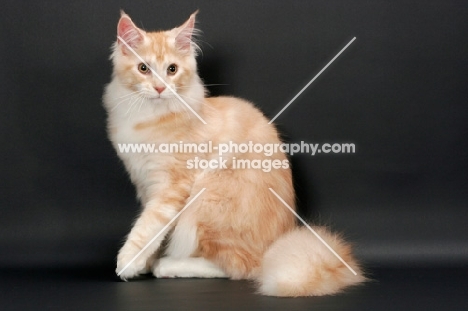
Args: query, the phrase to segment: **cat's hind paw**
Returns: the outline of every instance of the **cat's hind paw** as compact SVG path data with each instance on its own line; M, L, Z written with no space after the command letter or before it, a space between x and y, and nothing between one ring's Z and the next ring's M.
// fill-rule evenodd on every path
M196 258L193 257L177 259L169 257L164 257L156 261L152 270L154 276L158 278L227 278L228 276L218 267L211 262L203 258L198 257Z

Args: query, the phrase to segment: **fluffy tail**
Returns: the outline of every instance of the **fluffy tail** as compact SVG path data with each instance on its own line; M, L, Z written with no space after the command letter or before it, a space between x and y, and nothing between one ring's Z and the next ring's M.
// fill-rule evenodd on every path
M260 275L257 280L261 294L272 296L317 296L333 294L339 292L348 286L356 285L366 280L351 253L351 247L337 235L329 232L323 227L313 227L314 231L358 274L356 276L306 227L299 227L282 236L274 242L264 255Z

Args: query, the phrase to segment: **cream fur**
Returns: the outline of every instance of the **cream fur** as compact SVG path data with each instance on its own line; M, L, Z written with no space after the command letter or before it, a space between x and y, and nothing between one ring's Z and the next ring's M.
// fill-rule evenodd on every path
M116 271L124 280L147 272L149 267L157 277L224 277L257 280L261 294L280 296L301 296L330 294L365 280L360 273L356 278L309 232L296 228L295 217L267 188L273 188L288 205L294 206L294 193L290 168L286 167L266 172L259 169L187 169L187 160L197 157L208 160L219 158L216 153L183 154L141 153L118 153L136 187L142 210L118 255ZM194 32L195 14L180 27L164 32L146 32L136 27L124 12L117 28L119 36L127 38L130 45L196 113L206 121L206 126L167 88L160 93L155 90L163 83L154 75L138 71L140 61L121 41L114 44L111 58L114 66L113 77L104 94L104 105L108 113L108 131L110 139L118 152L118 143L204 143L211 141L215 144L230 142L241 143L249 141L262 144L281 142L275 128L251 103L232 97L207 98L196 68L196 45L188 42ZM345 242L323 229L318 229L325 239L359 272L359 268ZM287 157L279 151L270 157L255 153L234 153L223 155L231 166L233 157L246 160L277 160L288 163ZM132 260L203 187L205 192L130 265ZM166 237L168 242L164 257L152 263ZM170 64L177 64L177 74L171 74L166 70Z
M261 274L257 280L259 284L259 292L266 295L275 296L318 296L337 293L347 286L358 284L366 280L358 265L351 255L349 245L346 245L340 237L329 232L324 228L317 227L313 230L332 247L357 274L355 275L344 265L339 260L321 241L306 228L302 227L295 229L284 235L274 242L265 254L263 258Z
M163 257L156 262L153 269L153 274L159 278L173 278L177 277L192 278L224 278L229 277L222 270L211 262L201 257L190 257L178 259L167 257Z

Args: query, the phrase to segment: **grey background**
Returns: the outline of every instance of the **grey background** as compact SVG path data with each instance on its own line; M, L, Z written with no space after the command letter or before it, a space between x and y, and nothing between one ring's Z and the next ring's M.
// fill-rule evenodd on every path
M296 156L292 158L298 195L298 205L303 216L342 232L355 243L357 254L370 265L411 265L464 263L468 258L467 222L468 130L467 83L468 63L468 5L463 1L104 1L10 1L3 3L0 15L0 125L2 158L0 164L0 266L7 267L89 265L105 264L112 270L115 255L138 210L132 185L105 135L105 111L100 104L103 87L110 79L109 49L114 39L120 9L124 9L140 27L148 29L168 29L180 24L198 8L198 27L203 30L202 43L203 55L199 59L200 73L206 84L226 84L209 88L213 95L233 95L253 101L271 118L343 47L356 35L357 39L276 121L287 142L351 142L356 144L357 154L347 155Z

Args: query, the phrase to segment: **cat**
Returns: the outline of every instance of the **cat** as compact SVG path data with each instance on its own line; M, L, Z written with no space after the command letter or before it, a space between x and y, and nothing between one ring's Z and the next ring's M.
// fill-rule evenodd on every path
M113 74L111 82L105 87L103 102L108 115L107 129L110 140L124 164L135 187L142 209L117 257L117 273L123 281L150 272L158 278L184 277L246 279L256 282L259 294L275 296L312 296L334 294L351 285L359 284L365 280L358 263L353 257L350 246L337 235L322 227L312 227L323 239L358 275L353 274L307 227L299 227L293 214L284 204L294 208L295 195L287 156L279 150L268 156L262 153L231 151L220 156L216 151L191 153L121 152L120 144L179 144L184 143L217 145L230 143L281 144L277 130L254 105L244 100L232 97L209 97L197 71L196 57L199 49L194 40L196 11L183 25L167 31L148 32L138 28L127 14L122 12L117 28L117 40L112 47ZM254 167L237 169L232 167L239 158L245 161L278 161L282 164L268 171ZM195 158L202 160L224 161L224 167L189 167Z

